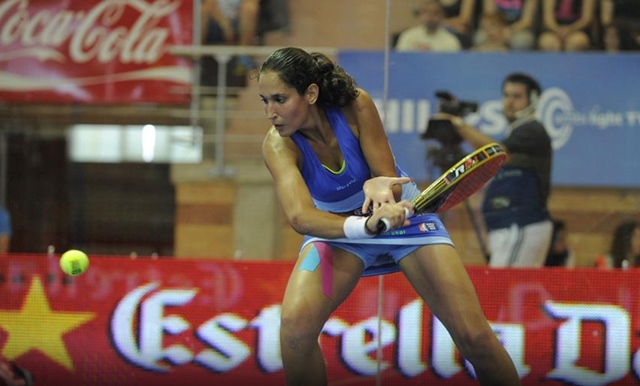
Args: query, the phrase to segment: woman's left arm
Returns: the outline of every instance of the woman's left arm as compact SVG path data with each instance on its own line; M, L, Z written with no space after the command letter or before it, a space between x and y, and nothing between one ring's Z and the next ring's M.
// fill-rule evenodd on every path
M366 209L371 204L376 208L385 203L399 201L401 197L401 185L412 180L407 177L398 177L394 157L378 111L371 97L366 91L359 89L359 95L350 107L350 117L353 125L356 129L361 148L372 175L372 179L366 182L364 187L366 199L362 206Z

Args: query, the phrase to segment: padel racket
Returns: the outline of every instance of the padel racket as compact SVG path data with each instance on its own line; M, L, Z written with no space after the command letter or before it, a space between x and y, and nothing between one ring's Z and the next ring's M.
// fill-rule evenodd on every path
M496 143L490 143L465 156L433 182L412 201L416 213L442 213L454 207L468 198L488 182L498 171L506 159L506 153L502 146ZM378 225L379 230L383 232L391 228L388 220L383 218Z

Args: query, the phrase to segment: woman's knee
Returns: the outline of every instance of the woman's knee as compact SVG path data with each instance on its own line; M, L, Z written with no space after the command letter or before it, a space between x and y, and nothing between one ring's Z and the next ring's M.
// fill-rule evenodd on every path
M290 310L281 314L280 323L280 340L284 348L298 348L307 344L316 342L320 334L323 323L318 320L307 312L297 312Z
M538 42L538 46L540 50L545 51L553 52L557 52L561 51L562 47L562 43L558 36L550 32L545 32L540 35Z
M485 329L478 329L470 331L467 331L454 337L453 338L459 351L462 355L464 357L472 363L474 363L475 359L486 356L489 352L493 351L494 346L498 340L495 334L490 328Z
M567 36L565 44L565 51L570 52L585 51L589 49L591 45L589 37L586 33L581 31L577 31Z

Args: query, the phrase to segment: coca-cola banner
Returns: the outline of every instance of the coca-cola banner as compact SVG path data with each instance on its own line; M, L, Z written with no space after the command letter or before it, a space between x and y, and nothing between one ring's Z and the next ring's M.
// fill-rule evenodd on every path
M72 278L61 273L56 255L5 255L0 258L0 355L33 373L37 385L155 386L162 385L282 385L284 381L278 337L280 302L292 264L288 262L235 262L228 260L189 260L91 256L89 271ZM636 385L640 372L640 270L610 271L591 269L495 269L468 267L488 319L513 359L524 385ZM363 278L350 297L330 318L320 339L332 385L425 385L476 385L472 368L459 356L449 334L399 273L382 277ZM382 319L378 319L378 297L382 293ZM383 354L377 362L377 351Z
M189 100L190 63L187 59L175 57L168 52L169 46L192 44L193 0L3 0L0 4L0 100L11 102L45 102L127 103L134 102L184 103Z

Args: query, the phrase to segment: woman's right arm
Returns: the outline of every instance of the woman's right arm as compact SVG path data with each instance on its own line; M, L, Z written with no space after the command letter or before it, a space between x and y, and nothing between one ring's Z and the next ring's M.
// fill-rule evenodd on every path
M272 176L277 197L286 218L288 222L295 231L300 234L332 239L345 237L343 228L346 217L319 210L315 206L311 195L298 167L302 162L302 156L295 144L290 138L282 138L273 127L268 133L262 145L263 157L267 168ZM375 224L370 225L374 230Z

